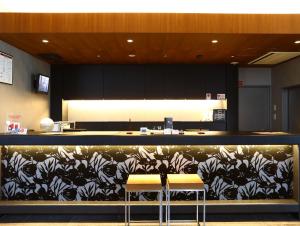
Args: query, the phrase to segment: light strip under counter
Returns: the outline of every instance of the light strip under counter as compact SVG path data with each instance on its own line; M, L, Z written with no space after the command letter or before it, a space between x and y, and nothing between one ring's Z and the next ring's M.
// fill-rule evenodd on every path
M164 117L173 117L173 121L213 121L213 109L227 109L227 100L70 100L68 101L63 101L64 111L69 121L147 121L163 121Z

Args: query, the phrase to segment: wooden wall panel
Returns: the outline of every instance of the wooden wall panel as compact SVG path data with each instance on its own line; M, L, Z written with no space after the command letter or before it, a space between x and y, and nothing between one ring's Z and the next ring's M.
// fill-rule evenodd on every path
M0 33L63 33L92 32L96 33L103 32L155 33L240 33L273 34L300 34L300 14L206 14L158 14L149 13L145 14L123 13L66 13L49 13L45 14L39 13L0 13Z

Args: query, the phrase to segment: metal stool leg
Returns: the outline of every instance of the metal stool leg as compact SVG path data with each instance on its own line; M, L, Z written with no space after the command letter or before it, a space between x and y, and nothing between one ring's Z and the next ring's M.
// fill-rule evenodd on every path
M125 226L127 226L127 191L125 191Z
M130 205L131 197L131 192L126 192L125 190L125 226L130 226L131 220L131 203ZM162 204L163 198L163 190L159 190L161 191L158 191L159 201L159 225L162 226L163 216L163 208Z
M206 212L205 214L206 206L206 198L205 189L203 189L203 220L204 226L206 225Z
M198 201L199 197L198 199L198 192L200 191L196 190L196 218L197 226L199 225L199 208L198 203L199 205Z
M171 192L168 188L167 192L168 196L168 203L167 201L168 209L168 226L170 225L170 220L171 222L170 215L170 196Z
M162 200L163 192L162 189L159 193L160 204L159 207L159 214L160 226L162 226Z
M130 202L130 196L131 192L128 192L128 226L130 226L130 222L131 218L130 213L131 215L130 210L131 205Z
M167 187L165 187L165 221L167 226L168 221L167 217L168 215L168 211L167 207L168 209L167 200Z

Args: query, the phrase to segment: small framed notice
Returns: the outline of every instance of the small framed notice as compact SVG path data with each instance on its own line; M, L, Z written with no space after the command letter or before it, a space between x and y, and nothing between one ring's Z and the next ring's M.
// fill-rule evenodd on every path
M7 54L0 51L0 82L3 83L12 85L13 84L12 71L12 63L13 57Z

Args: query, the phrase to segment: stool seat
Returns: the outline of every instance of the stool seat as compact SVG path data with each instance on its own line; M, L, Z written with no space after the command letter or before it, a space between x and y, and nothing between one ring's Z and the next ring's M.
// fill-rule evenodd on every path
M180 189L187 190L191 189L191 190L195 189L197 190L202 189L204 188L204 184L202 180L198 174L167 174L167 182L170 190L175 189Z
M161 182L161 178L159 174L142 174L144 175L137 174L133 174L135 175L130 174L127 181L126 188L127 191L157 191L162 190Z

